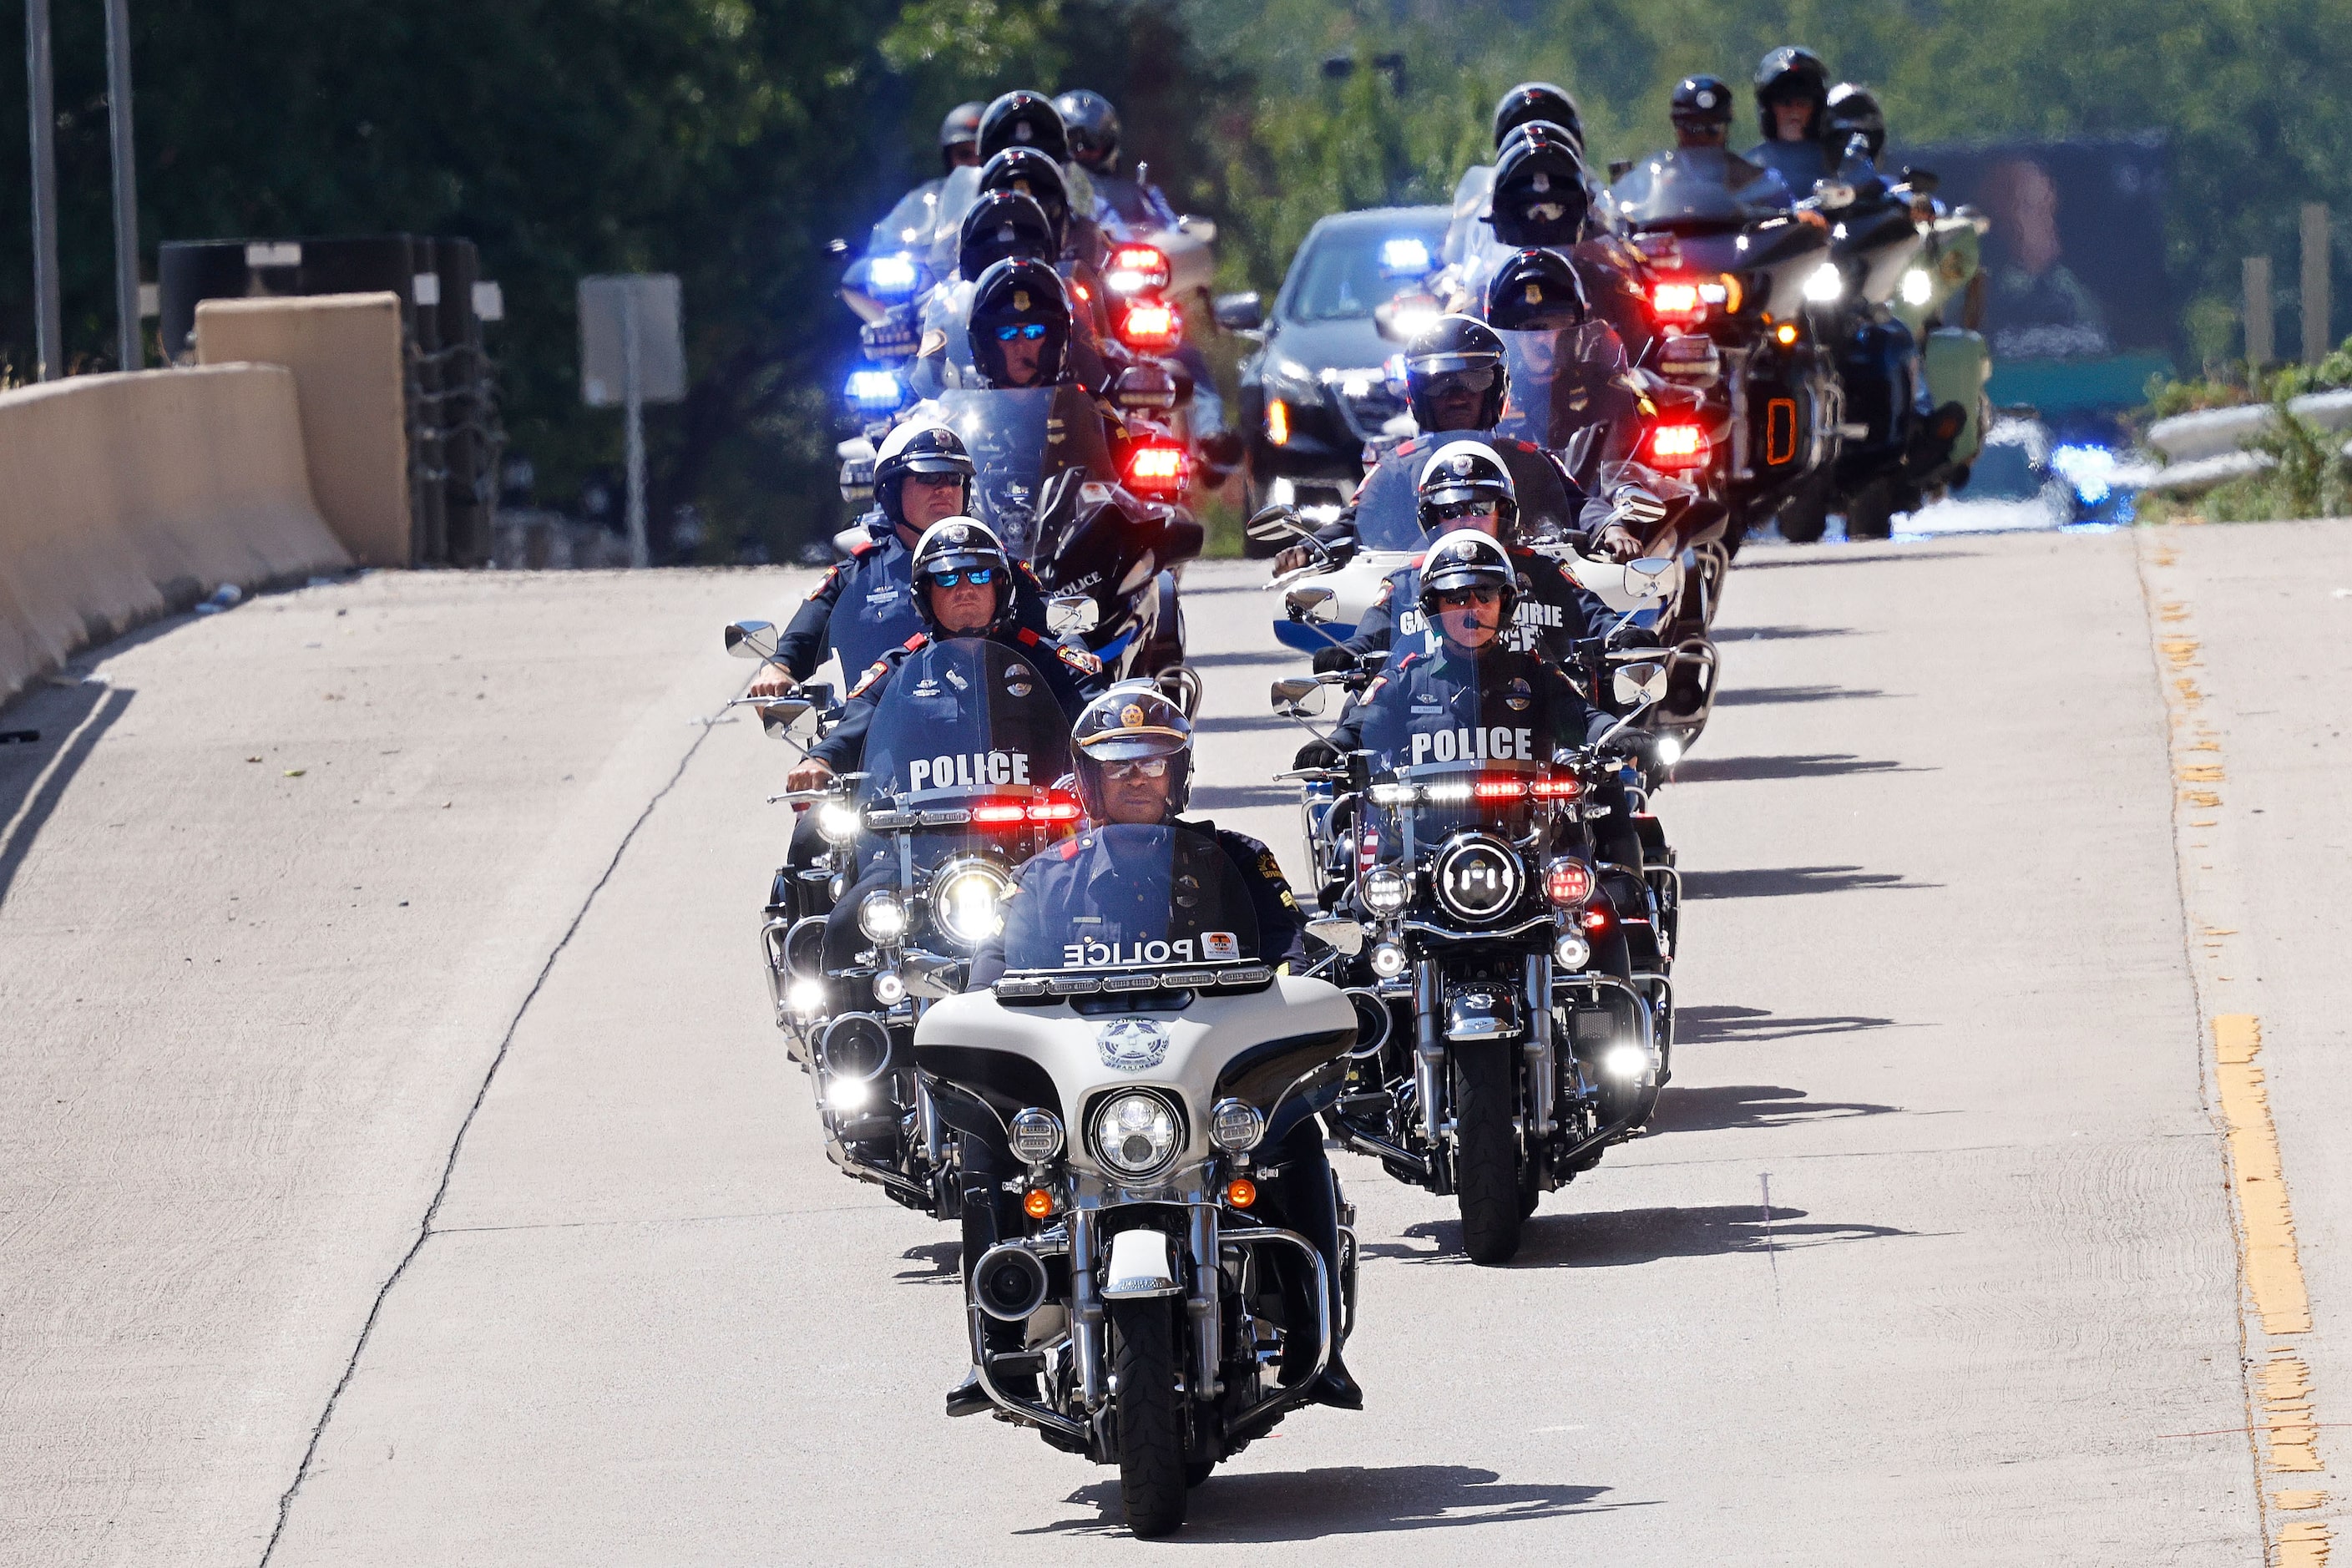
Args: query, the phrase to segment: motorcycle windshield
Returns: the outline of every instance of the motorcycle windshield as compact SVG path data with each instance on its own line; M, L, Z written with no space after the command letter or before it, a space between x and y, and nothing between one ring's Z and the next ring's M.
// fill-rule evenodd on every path
M928 644L899 665L873 716L863 753L859 804L868 808L898 811L907 821L894 832L913 832L919 868L962 850L1021 846L1024 836L1045 836L1076 820L1076 805L1067 796L1049 800L1047 791L1071 772L1067 721L1049 684L1017 649L981 638L955 638Z
M1425 536L1420 523L1417 494L1412 471L1400 462L1382 462L1369 474L1355 496L1358 546L1366 551L1417 552L1425 547Z
M997 533L1009 552L1024 562L1034 561L1041 553L1034 517L1038 496L1047 480L1064 470L1077 469L1097 479L1112 480L1117 478L1100 414L1081 387L1067 383L1048 386L1014 389L962 388L942 392L937 400L940 416L957 432L975 464L973 512Z
M927 254L933 239L939 211L941 181L931 181L910 191L872 229L867 248L869 257L901 252Z
M1548 331L1502 332L1510 389L1495 433L1557 451L1569 447L1583 429L1610 423L1627 395L1620 383L1628 369L1622 341L1604 321L1590 321L1578 327Z
M1611 188L1622 223L1630 229L1686 229L1696 231L1737 227L1767 216L1788 204L1787 190L1767 173L1719 148L1695 148L1661 153L1637 165Z
M1246 963L1260 958L1259 935L1249 889L1231 858L1213 838L1174 826L1113 825L1092 827L1024 868L1020 886L1005 909L1004 950L1007 971L1063 973L1164 970L1170 966Z

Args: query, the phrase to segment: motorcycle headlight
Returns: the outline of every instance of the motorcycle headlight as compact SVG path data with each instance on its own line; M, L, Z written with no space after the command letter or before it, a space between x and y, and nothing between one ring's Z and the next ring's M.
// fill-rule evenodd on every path
M895 941L905 933L908 927L908 915L905 908L895 893L886 889L878 889L866 896L858 907L857 919L860 929L868 940L879 942Z
M1906 270L1901 281L1901 297L1906 304L1916 307L1927 305L1933 296L1933 280L1927 271L1916 268Z
M1808 301L1818 304L1834 303L1842 297L1844 290L1843 279L1835 263L1824 262L1808 278L1803 289L1803 296Z
M1064 1130L1057 1117L1048 1110L1033 1107L1018 1112L1008 1125L1010 1144L1016 1156L1028 1164L1041 1164L1052 1160L1061 1152L1064 1142Z
M961 946L976 948L1003 929L1003 905L1010 891L1011 882L1000 869L987 861L971 861L949 868L933 885L931 895L933 918L950 938Z
M1376 915L1388 916L1402 910L1411 898L1410 879L1391 867L1377 867L1363 874L1361 890L1366 908Z
M858 836L862 824L857 808L845 802L830 801L817 807L817 826L820 833L827 841L836 846L850 843Z
M1093 1121L1092 1140L1098 1156L1108 1170L1129 1178L1145 1177L1157 1173L1174 1159L1179 1144L1179 1122L1174 1108L1164 1097L1143 1089L1115 1094L1105 1101Z
M1263 1138L1265 1129L1265 1118L1256 1107L1239 1100L1230 1098L1220 1101L1212 1110L1210 1129L1212 1141L1220 1148L1231 1152L1243 1152L1254 1148Z
M1482 833L1457 837L1440 852L1433 866L1433 879L1438 901L1459 919L1474 921L1491 920L1502 914L1519 900L1525 878L1517 855L1504 842Z

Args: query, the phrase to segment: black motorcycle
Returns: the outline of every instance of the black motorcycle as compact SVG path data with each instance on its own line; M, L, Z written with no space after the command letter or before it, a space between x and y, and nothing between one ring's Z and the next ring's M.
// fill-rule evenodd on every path
M1333 961L1359 1016L1349 1083L1326 1124L1344 1146L1377 1157L1395 1178L1458 1199L1467 1255L1481 1265L1507 1262L1543 1193L1567 1184L1646 1121L1669 1071L1673 1021L1670 968L1679 910L1679 880L1637 795L1622 791L1622 766L1603 744L1551 763L1486 755L1475 732L1373 736L1339 769L1323 771L1341 790L1330 815L1347 877L1309 929L1348 956ZM1654 703L1665 687L1665 669L1656 662L1619 667L1619 696L1629 708ZM1276 710L1300 720L1317 710L1326 688L1345 676L1277 681Z

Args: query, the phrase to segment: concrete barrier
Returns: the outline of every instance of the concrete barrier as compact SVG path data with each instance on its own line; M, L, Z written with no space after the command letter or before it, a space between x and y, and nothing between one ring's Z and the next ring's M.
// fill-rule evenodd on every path
M353 557L323 521L311 493L293 373L276 365L243 365L76 377L0 394L0 702L87 645L110 639L144 620L188 606L226 583L248 588L351 565Z
M2148 431L2148 444L2172 463L2186 463L2242 451L2269 432L2273 422L2270 405L2255 404L2179 415L2158 421ZM2352 389L2305 395L2289 400L2289 411L2324 430L2352 428Z
M415 562L405 396L404 339L398 295L383 292L290 298L215 300L200 302L194 313L198 363L257 363L287 366L294 375L310 488L320 513L359 564L404 567Z

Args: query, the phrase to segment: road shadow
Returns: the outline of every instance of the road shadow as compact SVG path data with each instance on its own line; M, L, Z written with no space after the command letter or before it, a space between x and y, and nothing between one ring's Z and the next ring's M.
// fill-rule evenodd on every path
M961 1285L961 1239L951 1239L921 1244L904 1249L899 1259L914 1267L902 1269L894 1276L895 1282L927 1285L942 1284Z
M1968 558L1972 552L1948 549L1906 550L1898 547L1864 553L1850 553L1842 549L1822 553L1764 560L1749 559L1739 561L1736 569L1742 573L1794 567L1817 568L1845 564L1873 564L1911 561Z
M1650 1134L1775 1128L1900 1112L1902 1107L1875 1103L1814 1100L1800 1089L1763 1085L1685 1087L1676 1084L1663 1090L1649 1126Z
M1234 810L1264 806L1297 805L1300 798L1297 784L1258 784L1197 787L1190 793L1188 811L1205 811Z
M1882 698L1888 694L1880 689L1847 688L1834 685L1811 685L1743 689L1734 688L1719 690L1714 700L1717 707L1755 706Z
M1784 897L1876 889L1927 889L1941 885L1910 881L1903 874L1871 872L1851 865L1685 872L1680 882L1685 899L1736 899Z
M1763 1009L1718 1005L1678 1006L1674 1013L1676 1046L1717 1043L1758 1043L1783 1039L1916 1026L1898 1024L1891 1018L1867 1016L1780 1016Z
M1263 650L1236 650L1203 653L1188 653L1183 662L1188 668L1202 668L1281 665L1297 663L1303 656L1296 650L1279 646Z
M1677 764L1674 775L1676 783L1742 782L1816 779L1866 774L1932 771L1936 769L1913 767L1893 760L1865 759L1844 753L1688 759Z
M1271 713L1262 715L1244 714L1228 714L1196 719L1192 722L1194 733L1229 733L1283 731L1299 733L1304 741L1306 735L1293 721Z
M1612 1488L1592 1485L1506 1482L1493 1470L1465 1465L1415 1465L1387 1467L1329 1467L1286 1473L1216 1474L1191 1494L1185 1525L1162 1547L1203 1546L1306 1542L1339 1536L1525 1522L1654 1504L1598 1502ZM1031 1535L1108 1536L1124 1534L1118 1482L1102 1480L1076 1489L1065 1500L1097 1510L1095 1518L1064 1520L1017 1533Z
M1822 626L1773 625L1719 631L1713 634L1717 644L1767 640L1798 640L1853 635L1851 628Z
M1585 1268L1633 1267L1664 1260L1761 1253L1915 1235L1897 1227L1852 1223L1811 1222L1808 1211L1776 1206L1769 1213L1756 1204L1691 1208L1656 1208L1568 1214L1537 1214L1526 1219L1520 1249L1507 1268ZM1459 1219L1444 1219L1408 1226L1398 1241L1365 1243L1361 1247L1363 1257L1414 1264L1475 1268L1464 1254Z
M37 740L14 742L0 747L0 903L5 903L13 880L81 766L86 763L103 734L121 719L135 697L135 689L87 681L66 688L46 686L34 689L0 717L0 731L37 731Z

